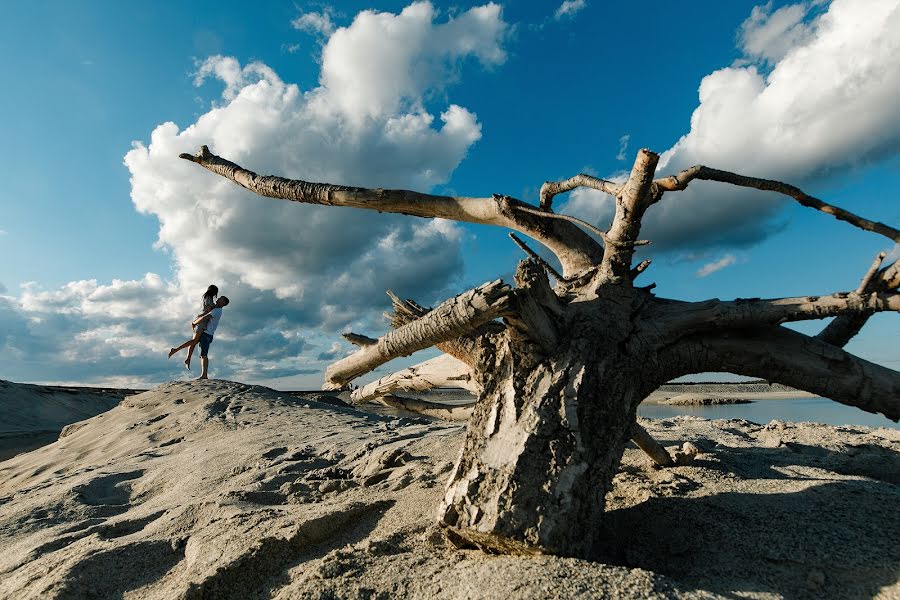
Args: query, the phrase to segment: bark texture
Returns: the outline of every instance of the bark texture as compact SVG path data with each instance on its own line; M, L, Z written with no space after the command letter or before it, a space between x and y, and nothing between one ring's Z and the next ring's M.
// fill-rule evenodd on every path
M509 312L512 299L511 289L500 280L483 285L447 301L418 319L412 321L390 332L373 343L361 347L359 351L331 365L326 372L326 389L340 389L354 379L395 358L408 355L441 342L454 339L500 316Z
M854 356L836 346L785 328L770 328L734 330L724 334L703 334L688 336L669 348L661 355L660 362L666 366L667 373L673 377L696 372L700 365L705 371L734 373L785 384L873 413L879 413L894 421L900 421L900 373Z
M866 294L895 292L900 285L900 262L896 262L886 268L878 271L885 254L881 253L866 274L857 289L857 294L862 295ZM820 340L841 347L847 344L862 328L873 312L863 311L856 314L843 314L838 316L815 337Z
M507 227L533 237L549 248L559 259L567 276L590 268L602 254L602 250L592 238L571 224L515 211L518 206L526 206L521 202L507 196L495 196L482 198L438 196L405 190L371 189L287 179L275 176L262 176L211 153L206 145L195 155L183 153L180 157L195 163L259 195L303 203L352 207L383 212L390 212L432 218L436 217L458 221Z
M466 421L470 418L473 411L473 404L452 406L410 398L399 397L388 394L376 397L371 400L374 404L378 404L417 413L436 418L453 421Z
M359 388L352 392L351 399L354 403L360 403L395 392L418 392L430 390L439 387L458 387L474 393L479 391L472 377L470 368L460 360L448 354L444 354L435 358L386 376Z
M325 387L340 387L389 360L434 345L459 361L457 368L470 374L480 397L474 407L458 409L456 416L468 416L468 433L439 510L439 519L456 542L501 552L546 552L590 558L602 536L603 501L630 437L663 466L673 459L634 422L638 402L664 382L689 373L725 371L783 383L900 420L900 373L855 357L841 348L875 311L900 311L900 267L875 261L856 290L822 296L684 302L658 297L633 283L650 263L633 264L635 248L649 242L640 238L642 218L648 208L696 181L708 180L783 194L801 204L898 243L898 230L826 203L784 183L698 166L667 177L655 178L659 155L641 149L625 183L613 183L585 175L543 185L537 207L503 195L480 198L438 196L403 190L369 189L262 176L215 155L204 146L197 154L183 157L258 194L297 202L341 206L501 226L532 238L557 256L560 272L515 235L511 238L530 257L519 264L513 290L500 280L475 288L432 309L393 296L392 331L377 339L348 333L360 350L328 368ZM572 216L553 213L553 197L584 185L612 195L616 214L606 231ZM359 389L358 398L376 397L386 404L425 411L448 409L409 403L384 392L435 384L434 365L424 363ZM835 317L819 336L809 336L781 327L784 322Z
M564 324L553 352L547 353L534 342L512 333L485 347L482 362L492 366L481 371L483 394L469 422L469 433L440 510L442 522L453 529L456 536L482 548L498 551L538 551L589 557L598 539L604 499L625 444L632 435L636 406L661 381L650 384L641 372L641 358L625 343L632 333L630 321L614 317L618 307L629 306L629 313L640 309L641 295L621 289L605 298L568 304L561 320ZM646 386L634 385L643 378Z

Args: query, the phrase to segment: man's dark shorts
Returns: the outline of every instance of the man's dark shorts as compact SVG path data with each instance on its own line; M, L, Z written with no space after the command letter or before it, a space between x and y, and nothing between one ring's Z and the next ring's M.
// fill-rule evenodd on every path
M213 335L203 332L200 336L199 341L200 351L201 349L200 356L203 357L207 357L208 352L210 344L213 340Z

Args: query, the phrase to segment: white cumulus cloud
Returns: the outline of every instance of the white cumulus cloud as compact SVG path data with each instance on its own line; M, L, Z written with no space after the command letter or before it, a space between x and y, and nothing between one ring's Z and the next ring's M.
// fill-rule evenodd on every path
M292 26L299 30L322 35L327 37L332 35L336 28L332 20L334 9L327 5L321 12L309 12L300 14L297 18L292 21Z
M662 155L657 173L664 176L696 164L803 185L820 174L832 175L894 155L900 145L900 49L900 0L833 0L825 11L820 2L789 5L770 14L767 7L757 7L743 26L741 42L751 62L718 70L704 77L699 86L699 104L691 116L690 131ZM690 247L737 246L758 242L781 226L772 220L786 201L775 194L742 190L723 184L696 181L686 191L668 194L645 214L643 234L654 241L653 251ZM604 227L612 215L611 203L598 192L584 191L570 200L565 212L588 215ZM761 70L760 60L772 65L767 74ZM592 213L578 212L589 206ZM768 51L760 40L768 40Z
M397 14L364 10L347 27L336 28L322 50L320 86L304 92L261 63L242 65L232 57L213 56L198 66L197 85L212 79L225 85L220 102L186 129L166 122L153 131L149 144L137 143L124 160L131 173L133 202L140 212L156 215L160 222L158 245L171 249L182 294L216 283L232 300L230 328L246 347L244 367L249 370L265 347L299 351L296 336L254 336L255 329L278 330L291 326L309 332L322 327L330 331L352 324L367 323L386 305L385 289L431 302L457 291L453 287L461 273L460 230L455 224L351 209L301 205L257 197L177 157L206 143L215 152L255 171L308 180L355 185L427 190L447 179L482 133L475 113L453 103L436 115L425 109L425 97L444 90L469 57L485 66L494 66L506 59L502 44L507 28L497 4L476 7L440 23L431 4L418 1Z
M630 134L623 134L619 139L619 149L616 156L616 160L625 160L627 157L627 152L630 139Z
M811 25L804 20L813 3L787 5L772 12L772 2L754 7L750 15L741 26L740 35L741 48L746 56L773 62L780 60L794 47L808 40L813 33Z
M736 257L731 254L725 254L722 258L704 265L695 273L698 278L703 278L732 265L736 263Z
M433 24L437 12L429 2L415 2L397 14L364 10L354 20L351 26L336 30L323 50L319 93L309 99L310 109L322 117L341 117L354 126L363 126L369 120L379 121L389 116L413 119L410 132L417 133L428 126L429 115L424 114L421 107L424 91L439 91L454 78L462 58L474 57L485 66L498 65L505 61L506 54L501 44L509 26L502 20L500 6L493 3L471 9L441 24Z
M554 13L554 17L557 21L567 17L572 17L586 7L586 0L564 0L564 2L558 7Z
M141 280L125 281L116 280L106 285L90 280L74 281L56 290L47 291L32 283L24 285L18 298L0 296L0 352L4 356L0 378L36 381L81 382L110 382L109 373L115 373L128 379L131 385L171 378L171 370L164 361L164 353L171 343L189 335L186 321L182 323L179 318L188 308L176 285L162 280L154 274L147 274Z
M385 289L431 304L455 293L462 270L461 229L454 223L352 209L302 205L258 197L178 157L179 152L195 152L200 145L256 171L309 180L378 187L400 187L426 191L447 180L481 134L481 125L472 111L451 102L438 111L426 110L426 100L449 95L448 86L470 66L494 67L505 60L504 40L508 29L498 5L491 3L442 19L429 2L415 2L398 14L364 10L346 28L321 19L318 31L328 37L323 46L320 85L308 91L282 79L270 66L259 62L244 64L229 56L213 56L197 64L196 85L219 84L223 92L209 110L183 128L167 121L154 128L147 142L136 142L124 160L131 177L131 196L137 210L160 220L157 246L171 252L175 276L171 282L152 274L133 281L76 281L51 291L27 284L18 298L0 295L0 376L22 380L141 383L166 380L185 372L179 360L165 361L166 350L190 336L189 322L199 310L199 294L214 282L229 299L212 352L213 375L261 382L283 377L306 377L300 385L316 386L329 357L341 355L334 345L338 330L350 326L377 335L387 326L379 314L388 304Z

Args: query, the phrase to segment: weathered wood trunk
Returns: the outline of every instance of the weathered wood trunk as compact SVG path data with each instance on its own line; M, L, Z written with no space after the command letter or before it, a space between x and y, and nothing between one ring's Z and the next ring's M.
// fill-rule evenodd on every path
M439 387L454 387L461 388L476 394L479 390L472 379L470 368L460 360L448 354L443 354L435 358L383 377L353 391L351 395L352 402L361 403L394 392L411 392L424 391Z
M486 198L439 196L404 190L370 189L260 175L216 155L203 145L197 154L180 156L261 195L310 204L345 206L504 227L531 237L555 255L559 271L514 235L513 240L532 258L519 265L514 290L499 280L469 290L431 310L394 297L393 330L382 337L349 336L361 349L327 368L325 389L337 389L388 361L434 345L466 364L482 393L470 419L467 437L438 516L454 536L486 549L507 552L541 552L590 557L600 534L604 500L626 444L631 435L660 465L672 464L666 451L634 423L637 405L647 394L667 380L691 373L724 371L781 382L900 421L900 373L855 357L841 349L875 311L900 311L900 267L897 262L880 269L883 254L876 259L855 291L824 296L691 302L659 298L633 284L649 261L633 266L635 248L650 242L639 238L643 214L670 193L686 189L694 181L712 181L783 194L808 207L900 244L900 230L859 216L808 195L791 185L696 165L677 174L654 179L659 156L646 148L638 151L631 173L623 184L581 175L541 186L539 208L501 194ZM606 232L573 216L553 213L553 197L579 187L589 187L614 196L615 214ZM836 316L830 327L816 338L780 327L783 323ZM546 272L558 283L551 290Z
M557 343L548 355L527 339L513 333L500 335L485 346L481 364L494 364L480 372L484 392L469 422L468 434L458 464L449 481L439 517L455 536L479 547L504 552L539 552L590 557L599 533L605 497L632 431L637 405L657 383L651 372L641 372L640 348L626 318L618 318L633 305L629 288L613 298L571 303L566 309Z

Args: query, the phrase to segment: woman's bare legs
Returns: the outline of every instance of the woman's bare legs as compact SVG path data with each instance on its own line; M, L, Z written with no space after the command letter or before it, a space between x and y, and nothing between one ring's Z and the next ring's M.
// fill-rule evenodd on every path
M170 349L168 356L170 358L179 351L185 348L189 348L187 359L184 362L187 369L190 369L191 358L195 347L199 342L199 338L203 331L203 329L198 328L195 332L194 337L177 347Z
M192 355L197 345L202 334L206 329L202 327L198 327L195 332L195 334L188 349L188 354L186 359L184 362L187 369L190 369Z

